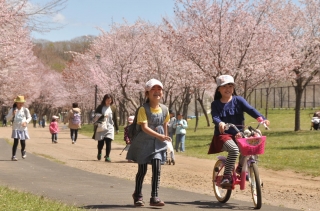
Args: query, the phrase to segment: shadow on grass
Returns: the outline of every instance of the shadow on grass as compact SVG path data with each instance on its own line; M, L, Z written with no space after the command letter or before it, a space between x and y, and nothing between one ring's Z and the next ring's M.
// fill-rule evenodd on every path
M320 146L309 145L307 146L299 146L283 147L279 147L279 149L284 150L316 150L320 149Z

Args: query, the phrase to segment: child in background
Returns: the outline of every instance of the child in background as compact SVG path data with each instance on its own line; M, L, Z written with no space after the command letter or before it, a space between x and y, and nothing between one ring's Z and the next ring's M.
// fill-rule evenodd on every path
M146 84L145 89L145 93L147 100L144 106L140 107L138 111L137 122L141 127L141 131L137 134L132 142L127 154L127 159L136 161L138 164L138 170L135 181L135 190L132 196L134 201L134 206L144 206L142 191L143 180L147 172L148 163L151 163L152 167L152 186L150 202L150 206L165 206L164 202L158 198L158 193L160 181L161 163L165 161L165 153L167 150L167 145L164 141L171 141L171 139L168 135L167 131L167 127L170 117L168 110L168 108L160 104L160 102L163 96L163 86L161 82L155 79L151 79Z
M128 151L130 147L131 141L129 137L128 136L128 126L132 124L135 116L129 116L128 119L128 123L126 127L124 129L124 141L126 142L126 146L125 150ZM128 162L133 162L132 160L128 160Z
M225 165L224 175L223 179L221 183L221 187L227 189L232 187L232 173L237 158L239 154L239 149L235 141L236 138L241 138L241 135L236 133L238 132L232 128L225 130L226 123L231 123L237 126L241 131L244 120L244 111L259 122L263 122L267 125L271 124L267 119L254 108L242 97L236 95L235 91L235 87L234 78L229 75L222 75L216 78L217 88L214 96L214 100L211 104L211 113L213 121L215 125L214 133L210 147L208 153L209 154L219 153L226 150L228 154ZM235 171L240 174L242 167L239 163ZM240 155L239 159L240 161L245 157Z
M134 119L134 116L129 116L128 119L128 123L126 127L124 129L124 140L128 146L129 145L131 144L131 141L129 137L128 136L128 126L132 124Z
M58 122L57 124L57 119L59 119L59 117L57 116L52 116L52 120L49 126L49 130L52 135L52 143L58 143L57 140L57 135L59 131Z

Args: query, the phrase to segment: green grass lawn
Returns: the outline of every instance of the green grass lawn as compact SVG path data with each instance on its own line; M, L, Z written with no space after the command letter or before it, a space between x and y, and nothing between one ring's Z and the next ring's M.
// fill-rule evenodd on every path
M320 174L318 161L320 160L320 131L310 131L311 118L309 114L314 112L314 110L301 110L301 131L294 132L294 110L269 110L268 118L271 123L269 132L261 128L263 134L267 136L265 154L261 155L259 165L269 169L278 170L290 170L314 176L319 176ZM213 124L210 128L206 126L204 117L200 117L199 126L196 132L194 132L195 120L196 119L188 120L189 128L187 129L186 142L186 152L182 155L210 159L216 158L218 154L214 155L208 155L207 153L213 134ZM85 125L81 130L82 134L87 135L91 137L93 132L93 125ZM123 127L120 127L120 134L115 136L115 142L125 145L123 138ZM246 125L257 126L256 120L246 115ZM264 114L263 110L259 111ZM220 154L225 155L225 153L221 153Z
M66 205L66 204L51 200L48 199L43 197L10 189L6 187L1 187L0 185L0 210L12 210L37 211L41 210L52 211L78 211L83 210L85 209L80 209L74 206Z

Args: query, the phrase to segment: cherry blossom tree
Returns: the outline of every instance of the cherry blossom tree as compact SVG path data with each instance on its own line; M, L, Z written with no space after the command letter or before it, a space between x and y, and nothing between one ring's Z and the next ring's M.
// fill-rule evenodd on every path
M320 2L315 0L304 0L298 5L287 3L278 4L278 22L279 20L278 30L281 30L283 34L285 34L289 44L286 46L290 51L289 58L293 61L288 73L293 76L291 80L293 86L295 87L296 100L295 111L295 123L294 130L296 131L300 130L300 118L301 98L306 87L309 83L317 80L316 76L319 74L320 66L320 44L319 40L320 28Z

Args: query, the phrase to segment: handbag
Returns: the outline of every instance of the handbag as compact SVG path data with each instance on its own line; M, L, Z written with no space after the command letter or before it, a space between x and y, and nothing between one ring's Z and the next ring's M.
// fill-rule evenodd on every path
M180 129L180 134L184 134L182 135L186 134L186 129Z
M106 121L99 123L97 123L97 128L96 132L102 132L107 130L108 128Z

